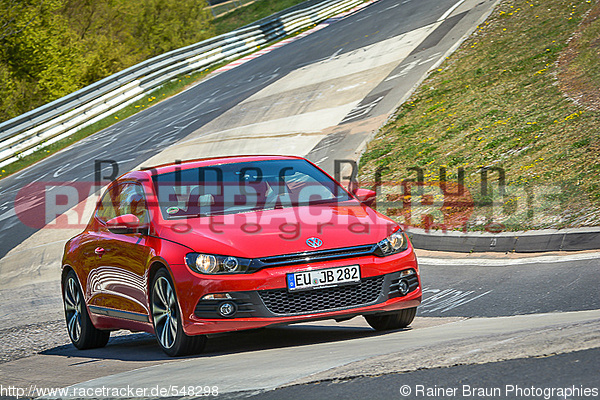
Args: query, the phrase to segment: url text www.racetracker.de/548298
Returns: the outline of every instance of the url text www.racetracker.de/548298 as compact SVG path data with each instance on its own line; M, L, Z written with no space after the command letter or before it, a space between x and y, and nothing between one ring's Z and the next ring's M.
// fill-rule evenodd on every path
M61 388L39 387L35 384L28 387L6 386L0 384L0 397L27 398L47 397L54 398L107 398L174 397L215 397L219 395L219 390L218 386L203 386L199 385L191 386L178 386L176 385L164 386L157 385L152 387L135 387L128 385L124 387L110 387L106 386L90 387L71 387Z

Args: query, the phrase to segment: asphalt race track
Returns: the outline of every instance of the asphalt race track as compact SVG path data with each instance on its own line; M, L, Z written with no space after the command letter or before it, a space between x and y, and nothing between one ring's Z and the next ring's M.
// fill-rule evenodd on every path
M333 56L340 56L434 23L454 4L454 0L412 0L398 6L391 0L381 0L366 9L316 33L205 81L177 96L170 98L52 156L21 172L3 179L0 183L0 258L37 231L22 224L15 215L13 202L18 192L27 184L38 181L59 182L94 181L95 160L115 160L118 164L120 173L126 172L217 118L243 101L293 71ZM434 58L429 63L415 72L416 79L434 63ZM108 166L103 176L113 172ZM399 99L391 99L395 106Z
M44 196L60 185L94 183L96 161L114 160L120 174L142 164L150 165L211 155L270 153L305 155L332 173L334 159L356 159L358 148L375 132L426 73L490 12L493 1L465 1L458 7L451 1L408 1L403 4L388 0L381 0L314 33L223 73L213 76L179 95L159 103L19 173L2 180L0 188L3 202L0 206L0 277L0 297L3 307L0 329L61 319L58 291L61 255L65 241L82 230L89 219L90 206L81 214L70 213L80 225L55 228L50 224L43 229L32 228L32 222L52 222L55 215L44 211L48 205ZM29 215L29 224L22 223L14 209L27 209L38 206L39 214ZM41 197L22 188L31 183L47 185ZM116 173L110 163L104 162L101 177ZM93 206L96 201L91 197L85 204Z
M223 398L237 399L241 398L270 400L279 399L338 399L359 400L367 398L384 399L417 397L424 398L449 398L448 393L457 398L486 398L523 399L531 387L540 388L548 388L548 372L552 371L556 378L552 379L552 386L559 387L573 388L573 379L569 376L576 375L580 387L597 387L600 350L594 349L556 355L540 359L518 359L487 364L457 366L452 368L429 369L401 374L392 374L373 377L363 377L335 382L331 381L302 385L297 385L268 392L225 395ZM400 390L411 390L407 396L400 396ZM427 390L437 390L438 395L427 395ZM507 378L507 370L512 372ZM586 396L571 396L573 398Z
M60 259L63 243L80 228L52 229L27 226L17 216L14 202L18 192L31 182L91 182L95 176L95 160L115 160L120 174L138 166L211 155L254 153L278 153L304 155L332 173L335 159L355 159L361 147L428 72L438 64L493 8L495 0L380 0L311 34L226 71L214 75L181 93L108 128L23 171L0 181L0 316L0 385L23 388L25 397L38 397L42 388L69 387L70 393L54 397L115 397L94 391L101 389L141 389L145 394L125 397L164 398L354 399L437 398L544 398L546 389L555 389L549 398L594 398L583 393L600 387L599 361L600 329L600 252L517 255L418 252L425 298L413 325L408 329L383 333L371 330L361 316L345 322L323 321L210 336L205 354L174 360L163 355L152 335L120 332L102 349L79 351L69 344L64 326L59 286ZM2 391L0 398L15 398L15 394ZM82 223L89 217L83 213L77 216ZM580 390L564 394L564 387ZM108 167L100 172L105 176L111 173ZM44 201L20 196L26 201Z

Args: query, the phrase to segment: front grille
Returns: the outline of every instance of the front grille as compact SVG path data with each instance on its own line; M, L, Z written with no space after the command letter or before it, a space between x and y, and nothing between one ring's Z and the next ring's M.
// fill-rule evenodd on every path
M265 266L289 265L289 264L313 262L356 257L359 257L373 254L376 245L368 244L369 245L364 245L345 248L341 248L325 250L310 251L299 253L259 258L258 261Z
M363 279L360 284L298 292L289 292L285 289L269 290L260 291L258 292L262 300L269 311L275 314L284 315L323 311L341 308L352 307L367 305L376 301L382 292L384 279L384 275L379 277L367 278Z

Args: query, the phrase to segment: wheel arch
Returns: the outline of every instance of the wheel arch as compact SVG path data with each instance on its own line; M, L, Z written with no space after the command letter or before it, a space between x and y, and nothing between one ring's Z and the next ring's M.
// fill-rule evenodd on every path
M166 262L162 259L158 259L152 261L148 269L147 284L147 292L148 302L150 299L151 286L157 272L161 269L166 269L173 281L173 275L171 270Z
M148 268L146 294L146 299L148 303L148 308L150 320L152 324L151 300L152 284L157 273L160 269L165 269L169 275L177 296L177 286L176 286L172 271L165 260L163 258L154 260L150 263L150 267ZM176 297L179 299L179 296Z
M78 284L83 298L83 303L89 315L93 314L90 312L88 302L86 298L86 292L83 287L81 279L75 268L68 264L64 264L62 268L61 275L61 295L64 301L64 293L65 289L64 285L67 275L72 271L75 276Z
M81 281L78 274L72 266L68 264L64 264L62 268L61 275L61 292L64 296L64 283L67 276L72 270L73 272L77 278L78 283L81 289Z

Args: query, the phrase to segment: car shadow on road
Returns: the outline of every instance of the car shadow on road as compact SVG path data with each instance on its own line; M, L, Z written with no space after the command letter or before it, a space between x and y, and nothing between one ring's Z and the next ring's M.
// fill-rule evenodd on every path
M281 326L224 334L215 335L209 338L205 351L200 355L207 357L221 355L288 347L293 347L323 343L338 342L388 334L394 331L378 332L368 327L352 326L314 325L299 324L297 325Z
M339 325L329 320L321 323L297 324L209 335L206 347L202 353L186 357L181 357L176 359L207 357L288 347L293 347L323 343L337 342L389 334L397 331L378 332L367 326L354 325ZM143 333L134 333L126 335L121 335L111 338L107 346L99 349L78 350L72 345L59 346L42 352L41 354L94 359L116 360L132 362L147 361L171 361L175 359L165 355L156 342L154 335ZM410 330L410 327L399 331Z
M82 358L81 363L87 363L96 360L104 360L109 359L132 362L149 361L167 361L172 359L162 352L156 341L155 336L147 333L135 333L125 334L120 331L118 336L111 337L106 347L95 349L78 350L72 344L68 344L56 347L40 352L43 355L50 355L61 356L71 358Z

